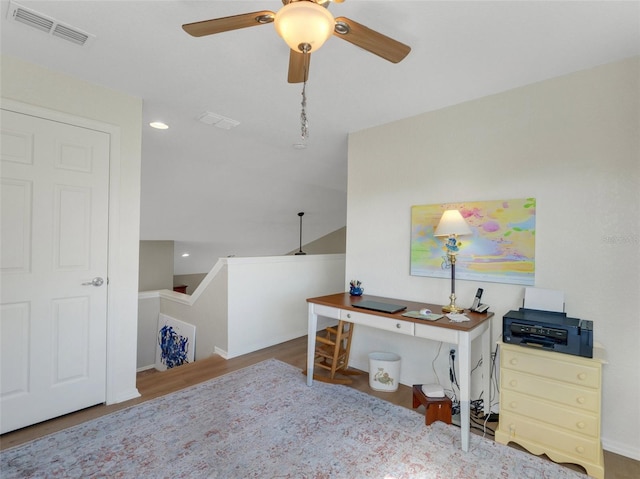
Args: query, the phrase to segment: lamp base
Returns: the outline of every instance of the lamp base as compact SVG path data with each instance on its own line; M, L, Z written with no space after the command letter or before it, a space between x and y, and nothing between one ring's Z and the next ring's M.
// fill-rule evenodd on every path
M456 295L453 292L450 296L450 304L442 307L443 312L450 313L460 313L464 312L464 308L457 307L455 304Z
M460 308L454 305L448 305L442 307L442 311L448 313L462 313L464 312L464 308Z

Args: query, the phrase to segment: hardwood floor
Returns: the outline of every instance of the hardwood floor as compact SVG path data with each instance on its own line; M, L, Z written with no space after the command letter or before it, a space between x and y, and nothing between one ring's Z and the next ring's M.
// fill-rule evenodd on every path
M228 360L214 356L174 369L161 372L152 369L140 372L137 376L137 387L142 397L111 406L100 405L89 408L0 436L0 451L81 423L184 388L231 372L270 358L274 358L290 364L302 370L306 367L306 336L297 339L239 357ZM349 377L354 380L350 386L369 394L407 408L412 408L412 389L401 384L396 392L374 392L369 386L368 373L363 374ZM640 477L640 462L605 451L605 479L636 479ZM566 466L584 473L581 467L574 465ZM418 410L424 414L424 409L421 405ZM471 429L476 433L482 434L482 431ZM495 424L491 425L491 429L495 429Z

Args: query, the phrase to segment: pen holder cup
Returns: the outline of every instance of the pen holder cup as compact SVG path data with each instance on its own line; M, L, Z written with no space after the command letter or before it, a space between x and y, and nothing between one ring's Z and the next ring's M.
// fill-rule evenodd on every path
M364 290L362 287L350 287L350 291L349 292L351 296L360 296L363 294Z

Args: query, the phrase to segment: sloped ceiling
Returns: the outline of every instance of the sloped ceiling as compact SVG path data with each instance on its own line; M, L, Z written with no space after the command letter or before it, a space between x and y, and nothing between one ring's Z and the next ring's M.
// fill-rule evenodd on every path
M141 235L142 240L176 240L177 253L190 246L212 264L219 255L279 255L298 248L299 211L304 211L304 242L309 242L346 225L347 137L349 133L579 70L640 54L640 3L607 1L379 1L349 0L329 7L335 16L345 16L413 47L404 62L392 64L333 36L312 58L307 92L310 133L306 150L292 147L300 141L301 84L287 84L288 48L270 24L201 38L190 37L180 27L185 23L266 9L276 11L282 4L277 1L205 0L77 1L17 1L22 5L96 36L89 46L80 47L6 19L9 2L2 0L2 52L144 99ZM240 122L235 129L223 130L197 122L198 115L207 110ZM162 132L146 126L155 119L167 122L171 128ZM202 264L202 259L193 258L192 264Z

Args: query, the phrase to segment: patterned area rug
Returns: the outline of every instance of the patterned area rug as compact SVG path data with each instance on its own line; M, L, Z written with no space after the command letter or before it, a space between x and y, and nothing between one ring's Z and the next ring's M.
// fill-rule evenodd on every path
M472 434L469 453L461 452L459 428L438 422L427 427L421 414L344 386L314 382L313 387L306 387L306 378L297 368L272 359L169 395L137 405L2 452L0 468L2 478L209 478L214 479L253 478L368 478L389 479L412 478L453 479L583 479L587 476L537 457Z

